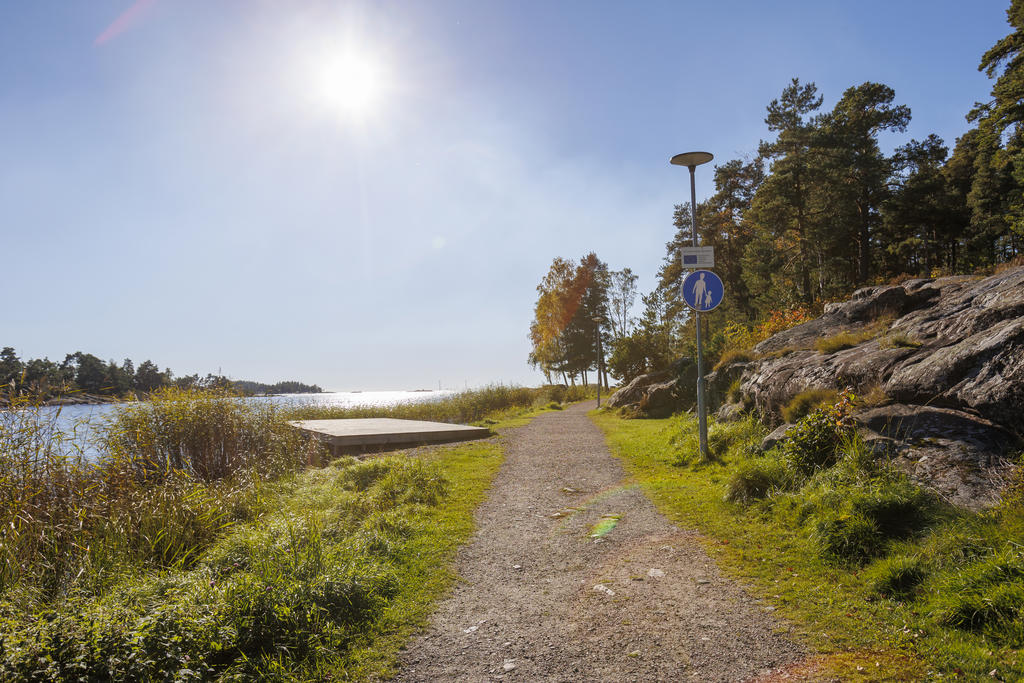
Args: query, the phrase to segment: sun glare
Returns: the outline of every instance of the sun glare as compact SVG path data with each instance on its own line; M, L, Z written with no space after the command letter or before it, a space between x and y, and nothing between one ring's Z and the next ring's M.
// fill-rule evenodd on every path
M363 120L377 112L387 89L387 73L382 63L368 54L348 53L331 57L323 60L317 73L316 92L317 97L323 105L351 119Z

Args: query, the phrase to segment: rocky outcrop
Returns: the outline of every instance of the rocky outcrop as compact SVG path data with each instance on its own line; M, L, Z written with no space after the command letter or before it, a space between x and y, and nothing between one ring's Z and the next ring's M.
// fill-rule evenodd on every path
M615 392L607 401L607 406L614 408L626 408L649 417L666 417L676 412L691 408L695 402L696 370L695 362L689 358L682 358L674 363L666 370L639 376Z
M740 394L768 423L779 424L785 405L804 390L853 388L855 394L871 395L876 406L857 416L863 434L876 450L887 452L909 475L957 504L976 508L996 501L999 485L1011 466L1007 456L1020 448L1024 430L1024 268L1014 268L989 277L952 277L912 280L896 285L860 289L848 301L827 306L823 316L775 335L755 346L756 359L718 372L734 373L741 368ZM819 341L841 339L852 346L829 352L818 351ZM722 409L723 414L736 414L738 404ZM840 345L821 344L826 350Z
M850 386L856 394L871 397L870 408L864 406L855 418L864 440L916 480L957 505L975 509L993 504L1014 466L1011 461L1024 441L1024 268L1018 267L987 277L964 276L910 280L899 284L858 289L848 301L828 305L821 317L776 334L754 347L753 359L726 365L707 376L709 404L721 420L734 418L752 409L772 426L781 424L784 407L798 394L811 389L842 390ZM669 371L638 377L610 398L609 406L634 408L640 414L660 416L691 408L695 401L696 367L686 358ZM785 437L786 425L781 425L761 445L767 449Z
M856 416L862 437L877 453L890 459L914 480L929 487L951 503L971 509L980 509L998 502L999 494L1014 465L1006 456L1013 451L1019 441L1015 435L990 421L958 410L928 406L893 404L865 411Z
M774 421L781 419L782 408L799 392L814 388L840 389L851 385L859 394L876 388L898 403L945 407L980 415L1024 437L1024 268L1016 268L985 278L951 277L928 280L912 280L900 285L859 289L849 301L831 305L821 317L777 334L755 346L759 359L746 365L740 389L752 399L758 412ZM857 345L828 354L815 350L815 343L844 333L861 338Z

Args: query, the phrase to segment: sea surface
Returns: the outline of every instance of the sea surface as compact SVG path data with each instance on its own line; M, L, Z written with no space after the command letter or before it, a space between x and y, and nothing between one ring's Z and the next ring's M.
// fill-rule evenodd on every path
M42 408L38 416L46 423L55 441L66 455L91 460L96 459L100 454L95 442L96 426L113 416L124 404L111 403L107 404L55 406ZM258 403L273 403L287 406L358 407L373 407L438 400L454 394L452 390L402 391L328 392L316 394L285 394L238 399Z

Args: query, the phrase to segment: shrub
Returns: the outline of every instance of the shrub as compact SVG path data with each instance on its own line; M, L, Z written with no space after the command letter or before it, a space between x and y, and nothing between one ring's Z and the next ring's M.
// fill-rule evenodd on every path
M780 446L782 457L797 471L804 474L810 474L819 469L833 465L839 457L839 448L843 434L851 429L838 420L834 408L819 408L800 420L787 433Z
M833 514L825 513L819 516L816 522L813 534L823 555L844 563L860 563L877 555L883 550L884 539L878 527L873 520L860 513Z
M743 503L767 497L776 491L790 490L794 483L794 477L792 472L785 463L775 458L765 457L743 461L732 474L727 484L725 499L732 502L739 502Z
M914 592L927 576L927 569L921 558L916 555L899 555L882 559L870 568L867 575L869 586L874 593L882 596L900 599L906 598Z
M397 573L409 538L423 529L423 506L439 506L448 487L435 465L403 458L383 458L362 462L349 458L336 460L329 469L309 471L277 487L286 488L301 479L309 508L275 510L253 523L237 526L212 546L191 570L123 576L115 588L99 598L80 593L31 613L8 602L0 604L0 680L267 680L268 669L278 665L288 672L301 671L305 662L335 660L377 620L400 587Z
M547 385L543 388L545 393L550 401L560 404L565 401L568 386L560 384L556 384L554 385Z
M834 404L840 395L833 389L818 388L804 391L793 397L782 410L784 421L794 423L808 415L811 411L824 406Z
M283 418L282 411L273 404L245 401L224 390L184 390L171 387L158 390L148 400L128 404L112 415L105 429L104 444L107 466L127 466L132 476L148 478L154 483L171 471L184 472L199 480L210 481L225 478L243 469L256 468L270 477L302 467L311 457L315 442L288 425Z
M546 408L550 410L563 410L562 404L555 401L551 401L551 402L547 404Z

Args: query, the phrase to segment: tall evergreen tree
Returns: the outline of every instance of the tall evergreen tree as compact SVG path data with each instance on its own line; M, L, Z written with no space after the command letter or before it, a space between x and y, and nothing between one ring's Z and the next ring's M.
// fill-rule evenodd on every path
M923 141L913 140L897 149L894 156L897 169L898 185L883 206L882 215L881 241L884 245L880 259L881 275L891 277L906 273L927 276L937 269L950 272L954 269L958 242L966 222L966 197L958 194L944 171L944 163L949 151L939 137L933 134Z
M760 143L759 155L770 163L771 173L760 185L752 201L749 214L758 232L748 247L745 262L745 278L751 291L758 292L763 302L766 298L777 302L814 302L815 294L812 284L812 245L820 237L821 227L814 203L815 180L818 172L819 117L813 114L821 107L822 99L814 83L801 84L795 77L780 96L768 105L765 123L777 136L774 141Z
M872 235L880 221L879 207L889 196L888 181L893 171L893 162L880 151L877 139L880 132L889 130L903 132L911 119L910 108L904 105L893 105L895 94L891 88L883 84L867 82L846 90L832 111L822 121L823 136L822 145L828 152L821 157L825 160L827 177L837 180L843 190L833 196L849 196L856 219L855 230L851 230L858 246L856 285L867 283L872 267Z

